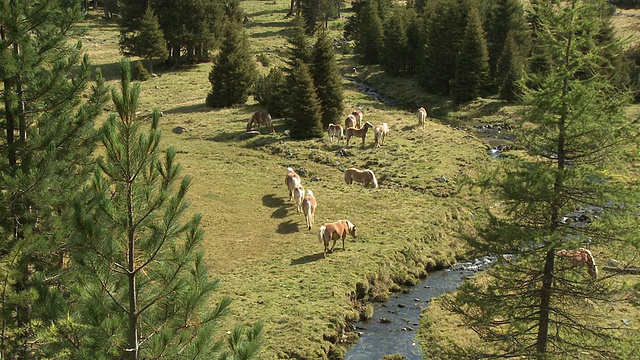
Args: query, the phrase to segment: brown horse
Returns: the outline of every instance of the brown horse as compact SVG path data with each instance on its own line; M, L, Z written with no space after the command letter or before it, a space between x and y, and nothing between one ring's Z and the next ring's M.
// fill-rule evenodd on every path
M572 267L579 266L587 265L587 271L590 276L595 279L597 278L597 267L593 256L589 249L581 248L574 250L568 250L564 249L556 251L556 255L561 256L567 257L571 261Z
M383 123L380 125L376 126L375 130L374 131L375 139L375 143L374 147L378 148L379 147L384 144L385 139L389 132L389 129L387 123Z
M360 110L356 110L351 113L351 115L354 115L356 119L355 125L354 127L362 128L363 112Z
M247 123L246 131L249 132L256 123L259 131L261 126L265 126L270 132L276 132L272 124L272 119L269 113L265 110L261 110L254 113L251 117Z
M358 129L359 128L351 127L347 128L346 132L346 146L349 147L349 144L350 138L354 136L359 137L362 139L362 145L364 145L366 136L369 129L370 129L374 126L369 122L365 122L362 128Z
M343 126L330 123L328 126L328 130L329 138L330 143L333 143L333 139L336 138L338 139L338 142L343 139L344 139L344 131Z
M354 168L350 168L345 171L345 180L346 184L352 184L354 181L362 183L366 186L370 186L375 189L378 188L378 183L375 175L372 170L361 170Z
M311 190L307 190L307 194L302 201L302 205L303 213L305 217L306 225L309 230L313 227L315 215L317 204L314 194Z
M320 242L324 243L324 258L326 256L330 241L333 240L333 244L330 250L332 252L338 239L342 239L343 249L345 251L345 239L349 233L353 238L357 238L357 231L356 226L348 220L341 220L331 223L326 223L319 228L318 238Z
M357 119L355 115L351 114L349 114L345 120L345 128L356 127L357 125ZM357 128L359 128L358 126Z
M299 175L293 170L294 169L290 167L288 168L287 169L287 174L284 181L288 189L290 198L289 199L290 202L293 198L293 194L294 190L295 189L300 186L301 186L301 179Z
M421 126L419 127L424 128L427 116L427 112L425 108L424 107L420 107L417 112L418 122L418 126Z

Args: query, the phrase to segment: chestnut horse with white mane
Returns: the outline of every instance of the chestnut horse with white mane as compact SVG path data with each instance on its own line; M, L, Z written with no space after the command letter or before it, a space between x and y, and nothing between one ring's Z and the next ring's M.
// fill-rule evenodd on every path
M259 131L261 126L265 126L270 132L276 132L272 124L272 119L269 113L265 110L261 110L254 113L251 117L247 123L246 131L249 132L256 123Z
M374 131L375 139L375 143L374 147L377 148L384 144L385 139L389 132L389 129L387 123L383 123L380 125L376 126L375 130Z
M351 127L354 127L358 128L360 127L356 125L358 125L356 116L352 114L349 114L345 120L345 128L347 129Z
M302 185L300 185L295 188L294 187L293 194L294 202L296 205L296 210L299 214L302 210L302 208L303 200L305 196L305 191Z
M330 250L332 252L338 239L342 239L343 249L345 251L345 239L349 233L353 238L357 238L357 231L356 226L348 220L341 220L331 223L326 223L319 228L318 237L319 241L324 243L324 257L326 258L327 253L330 241L333 240L333 244Z
M287 174L284 181L288 189L290 198L289 199L290 202L293 198L293 194L294 190L295 189L300 186L301 186L301 179L299 175L290 167L288 167L287 170Z
M307 194L302 201L302 205L303 213L305 217L306 225L309 230L313 227L315 214L317 203L314 195L311 190L307 190Z
M366 186L370 186L375 189L378 188L378 183L375 175L372 170L361 170L354 168L350 168L345 171L345 180L346 184L352 184L354 181L362 183Z
M571 262L572 267L578 266L582 266L586 265L588 274L594 279L598 278L597 277L597 267L595 263L595 260L590 250L583 248L573 250L568 250L564 249L556 251L556 255L561 256L567 257Z
M373 128L373 125L369 122L365 122L362 128L358 129L359 128L351 127L347 128L346 133L346 146L349 147L350 138L355 136L356 137L360 137L362 140L362 145L364 145L366 136L369 129Z
M424 107L420 107L417 112L418 124L421 128L424 128L427 116L427 112L425 108Z
M328 129L329 139L330 143L333 143L333 138L337 138L339 143L343 138L344 140L344 130L342 126L338 124L338 125L331 123L328 125Z

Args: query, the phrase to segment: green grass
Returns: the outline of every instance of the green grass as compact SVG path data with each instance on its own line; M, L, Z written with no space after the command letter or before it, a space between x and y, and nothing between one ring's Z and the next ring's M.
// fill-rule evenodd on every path
M479 168L489 167L496 162L486 155L487 145L464 130L456 130L454 125L471 121L491 123L508 122L516 115L515 109L495 100L486 99L458 108L445 99L424 93L412 79L389 79L377 67L359 68L359 78L400 101L401 107L392 107L376 103L370 96L357 92L354 84L345 80L345 116L354 109L362 107L366 121L389 124L391 132L383 148L373 148L373 134L369 134L364 147L355 140L347 158L336 154L342 145L328 144L328 138L294 142L282 134L285 128L283 119L274 119L277 133L244 140L239 139L251 114L260 107L252 100L243 107L215 110L204 105L210 87L208 80L211 62L174 69L155 68L157 76L141 84L140 121L146 121L156 106L162 111L163 146L176 148L183 172L193 178L189 195L191 212L203 214L204 252L211 276L223 280L215 299L227 295L234 299L230 316L222 322L218 335L222 336L236 325L265 320L262 359L292 358L311 359L343 354L341 339L349 321L357 320L364 308L357 299L356 286L367 290L363 300L383 299L399 284L413 284L430 268L446 266L467 254L459 233L474 235L474 222L481 221L479 210L489 199L471 186ZM271 66L282 65L286 49L288 0L242 2L250 20L245 27L259 60ZM117 85L119 77L118 28L93 14L82 42L94 66L101 69L110 85ZM288 166L307 170L302 180L305 188L313 190L318 200L315 229L306 231L303 217L288 200L288 193L283 180ZM323 223L347 218L359 227L358 239L348 238L345 252L340 248L322 258L323 245L317 239L317 227ZM382 188L376 190L345 184L341 170L348 167L369 168L375 171ZM414 110L417 104L431 110L425 130L418 129ZM344 75L351 75L355 61L349 53L337 57ZM344 18L329 26L339 37ZM177 126L187 128L181 135L171 132ZM104 113L114 112L113 104L107 104ZM350 15L347 8L342 17Z

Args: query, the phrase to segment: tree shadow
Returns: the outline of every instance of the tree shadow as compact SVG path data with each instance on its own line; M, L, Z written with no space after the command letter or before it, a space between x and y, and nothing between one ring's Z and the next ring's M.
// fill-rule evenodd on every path
M324 256L323 252L320 252L320 253L309 255L304 256L297 259L293 259L290 264L291 265L299 265L309 263L311 262L320 260L324 258Z
M170 114L182 114L202 112L207 112L211 111L211 107L210 107L203 102L202 104L195 104L176 107L171 109L165 110L165 113Z
M279 234L289 234L299 232L299 227L298 223L292 220L288 220L279 224L278 229L275 231Z
M119 61L114 63L95 65L90 65L92 74L95 74L95 71L99 68L105 81L112 81L120 79L120 65Z

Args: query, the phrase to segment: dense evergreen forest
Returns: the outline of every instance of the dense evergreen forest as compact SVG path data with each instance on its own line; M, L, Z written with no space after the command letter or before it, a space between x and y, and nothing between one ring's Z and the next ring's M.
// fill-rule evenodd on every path
M507 254L478 281L467 281L455 295L443 302L443 308L472 330L478 342L464 346L434 346L441 358L519 357L545 359L587 354L593 358L632 358L638 355L638 340L603 319L610 302L638 303L638 280L618 282L613 274L586 276L574 266L566 266L559 256L570 251L595 249L626 264L637 263L639 186L637 176L639 122L625 111L640 95L640 49L617 38L611 20L616 5L634 7L634 1L574 0L567 1L471 0L358 0L348 3L332 0L291 0L287 47L283 61L261 74L243 27L248 20L237 0L144 1L124 0L7 0L0 2L0 75L2 79L0 121L4 130L0 148L0 359L247 359L259 357L263 323L240 324L222 341L215 341L218 320L228 312L229 297L210 303L220 281L210 277L203 258L201 216L188 213L190 177L181 173L174 148L160 149L160 111L155 109L147 126L135 121L139 108L140 82L158 70L211 61L206 105L214 109L242 106L252 98L275 116L284 118L292 140L323 138L328 125L344 122L342 78L333 41L349 43L359 66L378 65L391 77L416 79L424 91L462 104L484 96L523 106L515 128L517 152L480 176L475 185L498 194L503 205L500 211L485 209L486 223L466 242L476 253ZM92 75L90 62L77 39L78 26L89 8L103 8L105 18L119 25L121 54L144 62L120 61L120 86L108 88L99 70ZM588 225L578 226L567 221L566 214L584 208L597 209ZM353 11L338 37L330 26L348 6ZM115 109L114 114L102 114L107 104ZM580 258L573 265L594 261Z

